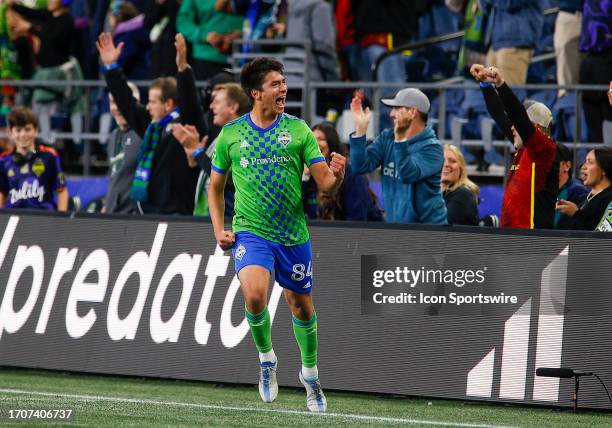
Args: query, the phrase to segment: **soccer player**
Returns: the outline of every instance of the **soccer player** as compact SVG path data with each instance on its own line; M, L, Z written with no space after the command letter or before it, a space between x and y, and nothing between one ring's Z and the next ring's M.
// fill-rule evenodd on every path
M271 325L267 304L270 274L274 270L276 280L284 290L284 296L292 313L293 329L300 350L302 367L298 376L307 393L307 407L314 412L324 412L328 406L319 381L317 365L317 318L311 295L313 285L311 248L302 204L301 181L303 169L306 164L320 189L331 192L339 187L344 177L346 158L333 152L328 166L308 125L302 120L284 113L287 90L282 64L274 59L260 57L245 66L241 74L242 87L254 103L251 112L225 125L219 135L213 157L209 196L210 214L217 243L224 250L232 249L245 303L245 312L255 344L259 352L260 368L259 392L264 402L273 402L278 393L276 374L278 363L272 346ZM231 232L224 229L224 190L227 174L231 167L235 188L235 212Z
M54 149L41 145L37 145L36 141L39 131L37 119L31 109L24 107L14 107L8 116L9 136L15 145L14 150L3 153L0 157L0 208L22 208L67 211L68 207L68 193L58 154ZM57 193L57 204L54 200L54 193Z

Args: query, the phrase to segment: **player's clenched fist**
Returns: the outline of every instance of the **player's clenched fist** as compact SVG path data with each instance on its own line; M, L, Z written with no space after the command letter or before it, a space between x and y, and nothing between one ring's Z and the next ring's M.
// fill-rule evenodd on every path
M343 156L335 152L332 152L330 158L331 156L330 163L330 167L335 177L342 179L344 178L346 162L346 158Z
M231 249L234 244L235 240L235 235L233 232L224 230L225 231L223 231L219 233L215 233L215 237L219 246L221 247L221 249L225 251Z

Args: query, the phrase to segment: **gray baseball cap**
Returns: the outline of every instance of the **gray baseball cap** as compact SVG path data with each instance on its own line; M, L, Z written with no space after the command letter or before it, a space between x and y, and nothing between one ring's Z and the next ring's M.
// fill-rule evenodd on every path
M428 114L430 109L430 102L427 96L421 91L415 88L407 88L399 91L393 99L382 99L381 102L386 105L392 107L415 107L420 113Z
M551 124L553 120L553 116L550 110L547 106L540 102L530 102L526 110L528 116L531 122L538 124L544 128L548 128Z

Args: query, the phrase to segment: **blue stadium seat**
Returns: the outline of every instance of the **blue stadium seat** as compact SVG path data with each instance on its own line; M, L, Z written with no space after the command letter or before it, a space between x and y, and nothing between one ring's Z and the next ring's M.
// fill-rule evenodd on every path
M464 90L446 90L446 99L445 110L446 108L445 127L446 130L445 135L439 135L440 138L448 139L452 138L451 131L452 122L453 118L458 117L461 110L461 105L464 98ZM439 97L434 98L430 98L431 104L430 116L437 118L439 110Z
M416 52L412 55L407 63L409 81L435 81L447 78L452 77L456 70L458 53L461 43L461 38L456 39L437 44L428 46ZM459 24L460 16L449 10L441 1L440 4L434 4L429 12L419 18L419 29L416 40L420 40L439 35L445 34L459 30Z
M576 101L576 92L568 92L555 103L552 110L556 126L553 134L556 140L562 142L574 141L575 135L575 127L576 111L575 107ZM584 114L584 109L581 112L581 123L582 123L580 135L578 137L578 141L581 142L587 141L587 129Z
M464 126L464 131L466 139L482 139L481 131L481 127L480 123L483 117L490 117L487 110L483 95L480 89L475 88L474 90L465 90L465 97L461 106L462 117L466 118L468 121Z
M479 213L480 217L484 217L488 215L493 214L500 216L504 190L502 185L485 185L480 187L480 196Z
M554 90L544 90L533 92L528 94L528 99L540 102L552 109L557 100L557 91L553 89Z
M418 39L423 39L439 35L447 34L459 30L459 22L461 18L457 13L453 12L440 1L439 3L432 5L431 10L426 14L422 15L419 19L419 24ZM457 39L444 42L438 45L444 50L458 52L461 44L461 39Z
M52 115L50 119L51 123L51 129L56 130L63 130L68 129L70 124L70 120L68 116L63 114L59 114Z

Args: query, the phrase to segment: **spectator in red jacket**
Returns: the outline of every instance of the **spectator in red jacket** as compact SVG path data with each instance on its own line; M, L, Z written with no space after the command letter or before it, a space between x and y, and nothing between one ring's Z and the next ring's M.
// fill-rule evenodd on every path
M555 204L558 191L558 179L559 163L557 145L551 137L552 113L543 103L533 102L526 107L522 105L506 83L499 69L476 64L470 70L474 78L480 82L481 89L489 112L506 137L514 143L515 151L503 198L501 226L517 228L553 228L554 224Z

